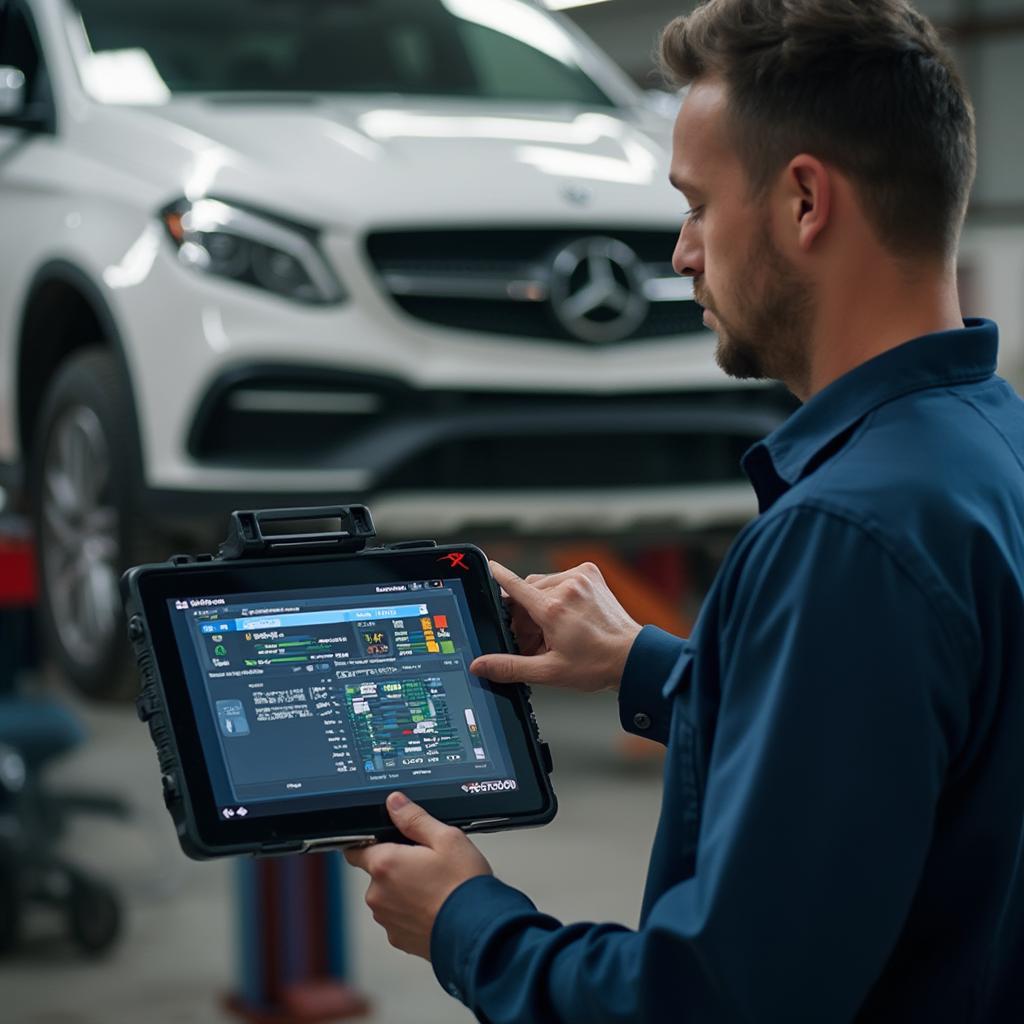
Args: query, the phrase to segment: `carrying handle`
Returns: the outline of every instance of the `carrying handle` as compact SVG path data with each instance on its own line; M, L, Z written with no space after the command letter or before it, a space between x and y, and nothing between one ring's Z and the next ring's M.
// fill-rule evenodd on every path
M218 558L228 560L284 554L294 555L304 550L354 553L363 549L369 540L377 536L368 507L361 505L238 511L231 513L228 536L220 546Z

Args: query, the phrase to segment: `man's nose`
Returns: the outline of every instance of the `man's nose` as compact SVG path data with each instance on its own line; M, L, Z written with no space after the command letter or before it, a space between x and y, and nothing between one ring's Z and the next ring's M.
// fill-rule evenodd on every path
M695 237L696 233L690 225L684 225L680 232L672 259L672 266L676 273L682 276L697 277L703 274L704 270L703 250Z

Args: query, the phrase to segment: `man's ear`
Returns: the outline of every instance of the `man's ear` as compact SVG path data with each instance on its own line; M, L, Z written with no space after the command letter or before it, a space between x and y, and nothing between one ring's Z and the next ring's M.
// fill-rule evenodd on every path
M809 252L829 224L832 210L833 190L831 172L821 161L807 154L800 154L790 162L785 173L785 185L790 227L795 233L795 241L802 252Z

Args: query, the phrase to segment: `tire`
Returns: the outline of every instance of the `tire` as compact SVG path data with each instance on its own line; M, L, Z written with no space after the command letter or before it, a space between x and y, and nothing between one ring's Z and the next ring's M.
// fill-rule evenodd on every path
M121 905L116 893L108 885L77 875L72 875L67 907L69 933L77 946L89 956L98 956L104 954L115 944L121 933L122 923Z
M94 699L120 699L138 691L137 676L129 656L118 584L122 570L145 559L153 544L139 510L141 463L137 427L129 385L115 355L104 348L89 348L73 354L59 367L47 391L39 415L30 458L29 492L35 529L39 588L39 614L45 653L79 692Z

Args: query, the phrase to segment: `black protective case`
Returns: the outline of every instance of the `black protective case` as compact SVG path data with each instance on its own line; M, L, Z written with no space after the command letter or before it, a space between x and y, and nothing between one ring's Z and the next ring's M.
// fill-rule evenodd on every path
M385 841L406 841L392 826L367 827L355 833L304 840L237 841L227 845L211 844L202 837L186 778L140 590L140 581L151 572L200 570L220 562L245 559L248 567L280 565L283 557L304 561L315 551L318 561L349 559L360 554L373 557L428 548L443 553L452 550L476 552L487 565L486 555L474 545L438 546L434 541L417 541L365 548L366 541L376 535L369 512L363 505L306 509L280 509L232 513L231 530L218 555L176 555L167 562L133 567L122 576L121 588L128 624L128 636L140 674L140 692L136 700L137 716L147 725L158 756L164 803L171 815L181 847L188 857L199 860L235 855L273 856L365 845ZM492 817L476 815L444 820L466 832L490 832L548 824L557 813L557 801L550 780L552 764L549 746L542 740L529 697L529 686L517 685L510 688L528 725L528 738L544 803L539 813ZM307 522L334 519L349 529L311 534L264 534L262 526L294 521ZM518 653L498 584L487 574L505 652Z

